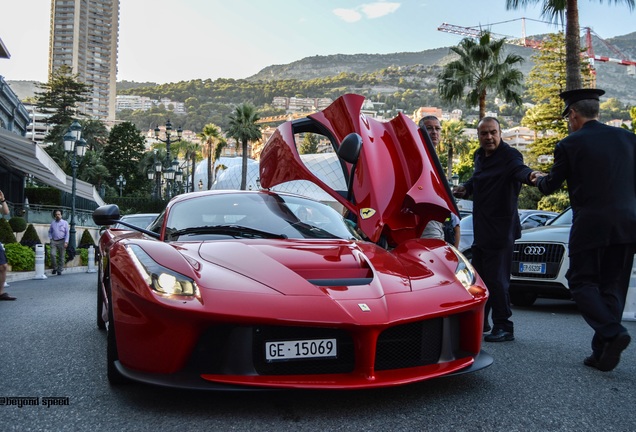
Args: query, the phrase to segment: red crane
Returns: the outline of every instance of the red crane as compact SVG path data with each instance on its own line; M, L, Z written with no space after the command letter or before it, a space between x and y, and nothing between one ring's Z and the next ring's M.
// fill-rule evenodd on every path
M630 60L619 50L608 42L603 39L589 27L584 27L586 34L586 50L583 54L587 59L594 74L594 61L609 62L624 65L628 67L627 71L628 75L636 76L636 61ZM491 24L493 25L522 20L522 38L516 38L491 32L492 36L497 39L506 38L506 43L537 49L542 49L542 43L541 41L526 37L525 28L525 22L527 18L520 18ZM444 23L437 28L441 31L468 37L478 38L482 32L481 28L471 27L465 27ZM595 55L592 42L592 34L606 46L610 50L621 58L617 58ZM546 23L548 22L529 19L532 21Z

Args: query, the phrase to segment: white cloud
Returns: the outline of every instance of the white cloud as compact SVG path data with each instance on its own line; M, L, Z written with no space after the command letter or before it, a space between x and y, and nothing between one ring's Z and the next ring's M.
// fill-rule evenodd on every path
M362 17L362 15L358 12L352 9L346 9L338 8L333 10L333 13L344 21L347 22L354 22L359 21Z
M360 6L361 10L365 14L367 18L372 19L379 18L394 12L402 5L400 3L388 2L380 1L382 2L377 2L368 4L364 4Z

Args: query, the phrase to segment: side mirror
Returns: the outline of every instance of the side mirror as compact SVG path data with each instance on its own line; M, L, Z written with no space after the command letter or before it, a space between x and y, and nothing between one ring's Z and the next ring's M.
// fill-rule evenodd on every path
M352 187L355 169L359 158L362 147L362 137L356 133L350 133L342 141L337 151L338 157L348 163L352 164L351 171L347 180L347 200L351 202L352 198Z
M343 140L338 149L337 153L340 158L349 163L354 165L357 163L362 146L362 139L360 135L356 133L349 133Z

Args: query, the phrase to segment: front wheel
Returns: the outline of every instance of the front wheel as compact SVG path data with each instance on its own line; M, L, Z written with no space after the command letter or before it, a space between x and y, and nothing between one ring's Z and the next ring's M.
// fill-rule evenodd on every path
M97 291L97 308L96 321L98 329L102 330L106 329L106 323L103 318L104 298L102 288L101 280L101 276L98 274Z

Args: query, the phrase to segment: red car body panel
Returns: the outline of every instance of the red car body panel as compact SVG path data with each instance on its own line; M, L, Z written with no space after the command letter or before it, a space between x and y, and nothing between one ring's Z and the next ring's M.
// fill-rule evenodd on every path
M269 140L260 157L260 182L263 187L268 188L293 180L308 180L318 185L349 210L357 215L360 228L371 241L377 242L384 232L390 244L398 244L407 239L419 237L430 219L443 221L451 210L456 212L453 199L449 195L445 180L435 168L433 161L436 156L431 155L424 143L422 133L415 123L401 113L390 122L382 122L361 113L364 96L348 94L339 98L325 110L309 116L328 130L338 144L353 131L361 136L364 143L354 179L353 188L354 204L348 201L309 171L302 162L294 141L293 122L288 122L281 125ZM361 217L362 209L372 209L376 212L369 217ZM352 164L347 164L348 174Z
M157 239L147 233L106 229L99 241L100 258L98 288L103 304L98 311L105 320L112 316L109 352L119 373L128 378L167 386L212 389L286 388L349 389L394 386L487 367L493 359L481 351L483 312L488 293L476 272L469 287L461 283L456 272L465 264L462 256L443 241L418 238L424 222L452 209L444 184L426 152L421 134L408 118L401 116L386 124L360 115L361 97L347 94L323 112L313 116L339 141L353 130L363 136L364 145L355 172L353 204L323 184L323 188L358 217L359 227L371 239L385 235L394 246L388 250L372 242L346 238L228 237L220 239L194 238L172 239L171 212L181 206L200 202L202 214L220 199L252 197L292 202L301 198L268 192L208 191L185 194L173 198L156 223ZM285 123L266 145L261 162L261 183L265 187L300 178L320 183L303 165L293 144L293 127ZM265 348L272 341L337 340L338 356L329 359L267 360ZM191 295L161 294L150 282L161 272L192 281L197 290ZM377 211L366 219L361 216L366 207Z

